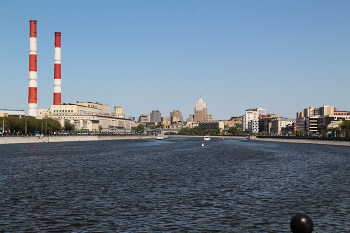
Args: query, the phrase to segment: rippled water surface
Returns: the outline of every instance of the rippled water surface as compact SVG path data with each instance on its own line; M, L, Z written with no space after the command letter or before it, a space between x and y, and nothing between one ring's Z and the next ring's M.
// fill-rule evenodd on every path
M253 141L215 138L205 142L200 138L170 138L163 141L149 140L134 140L32 144L0 145L0 232L163 232L167 231L178 232L290 232L289 222L296 213L305 213L313 219L315 232L350 232L350 147Z

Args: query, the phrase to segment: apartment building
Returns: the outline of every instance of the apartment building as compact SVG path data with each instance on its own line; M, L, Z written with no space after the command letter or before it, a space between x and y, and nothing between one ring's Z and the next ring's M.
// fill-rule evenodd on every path
M251 109L247 109L245 112L245 113L242 118L242 124L243 132L251 132L253 131L249 131L249 126L249 122L253 120L258 120L260 115L266 115L266 109L258 108L255 108ZM253 123L251 123L250 126L253 126ZM252 127L250 128L251 130L252 128Z
M272 121L271 134L275 134L277 135L281 134L283 128L287 128L285 127L290 126L296 123L296 120L294 119L285 118L281 117L277 117L279 118L274 118Z

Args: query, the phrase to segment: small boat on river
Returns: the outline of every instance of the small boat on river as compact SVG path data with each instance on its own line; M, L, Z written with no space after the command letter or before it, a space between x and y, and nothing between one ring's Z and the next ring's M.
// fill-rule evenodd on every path
M164 136L162 134L158 134L156 137L156 140L164 140Z
M204 135L204 140L208 141L212 139L211 138L210 135L206 135L205 137Z

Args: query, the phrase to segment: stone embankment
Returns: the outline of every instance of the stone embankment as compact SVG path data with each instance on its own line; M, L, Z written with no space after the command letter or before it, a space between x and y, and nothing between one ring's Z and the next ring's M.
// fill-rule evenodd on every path
M104 136L92 135L87 135L85 136L0 136L0 144L7 144L30 143L43 143L60 142L64 142L87 141L91 141L112 140L127 140L146 139L153 138L152 136L140 135L113 135L109 136L105 135Z
M264 141L268 141L296 143L318 144L329 145L346 146L350 146L350 139L344 138L308 138L288 137L266 137L262 136L258 137L254 136L248 136L247 139L254 140Z
M74 136L54 136L0 136L0 144L8 144L31 143L43 143L64 142L91 141L114 140L129 140L146 139L150 139L155 138L155 136L143 135L96 135ZM327 145L350 146L350 139L340 138L306 138L284 137L275 137L247 136L246 138L252 140L264 141L268 141L296 143L322 144ZM245 138L244 136L211 136L214 138ZM204 137L202 136L176 135L172 135L168 137Z

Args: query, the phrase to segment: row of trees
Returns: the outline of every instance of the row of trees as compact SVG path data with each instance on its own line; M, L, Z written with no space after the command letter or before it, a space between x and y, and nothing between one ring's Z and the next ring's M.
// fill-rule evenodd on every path
M140 124L138 126L132 127L130 128L134 131L136 132L134 133L143 134L144 132L144 125Z
M241 135L243 134L243 130L242 125L241 123L238 123L233 127L224 126L226 127L224 128L228 128L228 133L234 135Z
M0 132L4 132L8 134L35 134L35 132L45 133L49 133L61 131L62 127L60 123L56 120L51 118L48 118L38 119L34 117L27 116L27 117L18 118L6 117L0 117L0 126L2 130L0 130Z
M220 128L216 129L211 129L203 130L201 129L197 126L196 126L192 128L186 127L182 128L178 133L180 135L204 135L202 134L216 135L220 134ZM348 120L347 120L340 123L339 126L332 129L327 129L327 127L325 127L322 131L323 135L327 135L327 132L332 131L333 136L334 135L343 135L347 137L350 137L350 121ZM227 132L230 134L235 135L242 135L243 133L242 128L242 124L235 124L237 125L233 127L229 127L225 125L225 128L228 128ZM135 132L140 134L144 133L145 127L144 125L140 124L137 126L131 128L135 131ZM307 135L306 131L305 133L296 132L296 135L302 136L303 135ZM152 129L158 128L155 126L157 125L150 125L146 127ZM266 134L266 132L260 132L257 134L262 135Z
M180 135L207 135L205 134L213 135L217 135L221 133L221 129L220 128L214 129L209 129L203 130L197 126L196 126L192 128L188 127L185 127L179 130L178 133ZM228 131L226 131L230 134L237 135L241 135L242 133L242 124L236 124L236 126L232 127L225 126L225 128L228 128ZM131 128L134 132L140 134L144 133L145 129L145 126L141 124ZM153 129L160 128L155 125L148 125L147 128L152 129Z
M213 135L217 135L221 133L221 129L220 128L214 129L206 129L204 130L200 128L197 126L196 126L192 128L186 127L182 128L178 133L180 135L207 135L205 134Z

